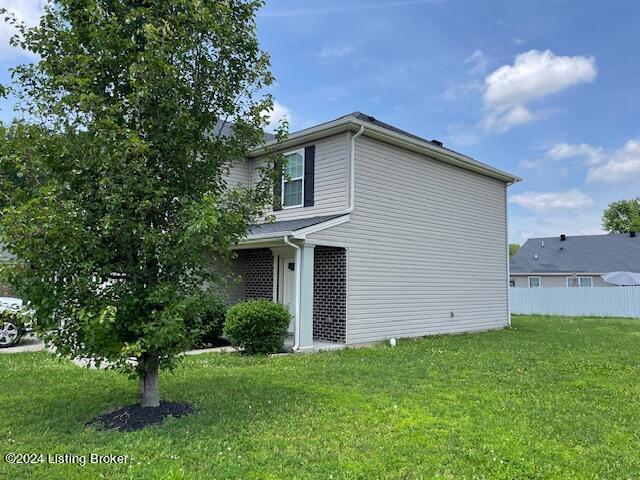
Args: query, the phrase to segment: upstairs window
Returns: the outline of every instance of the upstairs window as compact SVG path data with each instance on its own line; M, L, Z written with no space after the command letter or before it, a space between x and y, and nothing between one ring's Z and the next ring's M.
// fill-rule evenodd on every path
M296 151L283 154L286 162L282 182L282 204L283 208L290 208L303 206L304 190L304 148Z
M540 277L534 276L530 276L532 277L528 277L528 284L530 288L539 288L541 285Z

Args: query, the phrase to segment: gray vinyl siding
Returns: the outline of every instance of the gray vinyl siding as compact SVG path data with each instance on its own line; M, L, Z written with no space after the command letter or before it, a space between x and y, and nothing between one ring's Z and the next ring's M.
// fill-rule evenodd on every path
M571 275L571 273L567 273L562 275L538 275L534 274L528 275L516 275L512 274L510 278L515 281L515 288L528 288L528 280L529 276L535 276L540 277L541 288L567 288L566 277ZM604 282L600 276L602 274L587 275L589 274L576 274L579 276L587 276L592 278L592 283L594 287L611 287L615 285Z
M250 182L250 161L243 159L241 160L237 160L233 162L229 169L229 172L227 176L227 187L232 188L239 186L239 185L248 186Z
M506 256L506 183L442 163L425 156L405 150L362 136L357 141L356 155L355 206L349 222L309 236L309 242L348 247L347 343L369 342L394 337L406 337L500 328L508 325L508 286Z
M310 143L302 144L286 151L301 149L311 144L315 144L315 173L314 206L291 208L273 212L269 209L268 214L273 214L277 221L289 220L326 215L339 212L347 208L349 180L348 173L348 150L349 146L347 133L330 136ZM257 184L260 180L259 168L264 165L264 161L258 158L251 160L252 185Z

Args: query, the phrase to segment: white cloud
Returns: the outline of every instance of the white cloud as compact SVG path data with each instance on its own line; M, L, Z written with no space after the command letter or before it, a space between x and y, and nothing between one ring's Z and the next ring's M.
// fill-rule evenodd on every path
M603 149L599 147L595 147L585 143L576 144L560 143L550 148L547 152L547 155L553 159L560 160L570 158L585 158L588 164L596 164L601 162L606 157Z
M445 100L453 101L468 97L470 95L483 90L483 86L481 82L477 81L471 81L469 82L449 85L446 89L443 96Z
M622 148L617 150L612 154L607 162L601 165L592 167L588 170L587 179L591 181L600 181L610 183L617 183L630 180L637 181L640 177L640 141L636 140L629 140Z
M529 191L509 196L509 203L515 204L532 211L536 212L540 212L557 209L577 209L593 205L592 199L578 189L573 189L566 192L537 192Z
M352 54L356 50L350 46L343 46L341 47L336 47L330 48L326 47L322 49L318 55L318 58L323 61L328 61L343 58Z
M470 78L469 81L448 85L443 96L447 100L458 100L482 91L484 87L481 78L486 72L489 62L488 57L480 50L476 50L464 60L462 64L468 68L467 74Z
M486 90L484 96L485 104L490 108L501 108L524 104L534 99L543 97L582 82L590 82L595 78L597 71L594 58L579 56L570 57L564 56L557 56L549 50L542 52L535 50L530 51L517 55L513 66L509 65L502 66L489 75L485 80Z
M486 115L484 123L485 129L498 133L504 132L517 125L529 122L539 117L538 113L532 111L525 105L534 100L542 98L577 84L593 81L598 72L594 57L574 56L557 56L549 50L543 51L531 50L517 55L513 65L505 65L497 69L485 78L484 104Z
M276 129L280 123L281 120L285 119L289 122L290 126L292 122L292 114L290 109L282 104L274 100L273 109L269 112L264 112L268 117L269 123L266 129L269 131L272 131Z
M530 122L535 119L535 114L522 105L515 105L506 109L498 109L488 112L484 119L483 124L486 130L496 133L503 133L518 125Z
M39 19L42 14L44 5L47 3L46 0L2 0L1 7L6 9L14 14L17 20L25 23L29 26L34 26L38 23ZM17 32L14 26L4 21L4 14L0 20L0 54L5 58L10 55L18 54L24 51L9 46L9 39Z
M469 66L469 73L472 75L483 75L486 71L488 67L489 61L487 56L480 50L475 50L470 56L465 59L463 63Z
M522 170L530 170L536 168L540 165L539 161L527 159L521 159L518 165L518 168Z

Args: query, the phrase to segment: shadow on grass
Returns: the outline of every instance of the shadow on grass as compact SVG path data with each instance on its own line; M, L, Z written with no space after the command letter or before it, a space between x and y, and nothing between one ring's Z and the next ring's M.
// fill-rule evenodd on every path
M190 435L203 430L210 436L212 425L220 431L250 429L253 422L283 423L299 408L306 408L322 400L301 388L287 386L285 380L272 376L259 376L251 366L252 361L240 368L205 368L193 365L181 365L176 373L162 372L160 376L160 391L162 400L192 404L196 408L193 415L146 428L140 431L152 430L155 436L173 435L187 429ZM98 416L137 403L137 382L120 373L80 368L64 361L60 362L46 353L34 353L15 363L9 376L22 377L19 388L2 392L0 398L3 404L21 405L4 425L11 431L30 430L34 435L45 434L49 436L77 434L86 430L91 433L95 427L86 427L84 423ZM101 429L100 434L125 435Z

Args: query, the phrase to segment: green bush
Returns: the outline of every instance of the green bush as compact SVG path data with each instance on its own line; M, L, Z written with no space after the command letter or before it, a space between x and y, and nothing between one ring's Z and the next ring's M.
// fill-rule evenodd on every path
M287 308L280 304L265 300L254 300L236 304L228 310L223 331L233 346L244 348L245 352L249 354L262 354L275 353L281 350L283 346L291 316Z
M222 298L216 295L208 295L203 298L201 302L199 315L200 319L200 326L202 333L200 339L200 343L216 343L222 335L227 309L226 305Z

